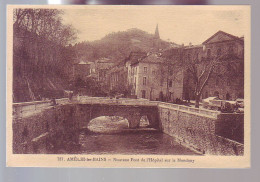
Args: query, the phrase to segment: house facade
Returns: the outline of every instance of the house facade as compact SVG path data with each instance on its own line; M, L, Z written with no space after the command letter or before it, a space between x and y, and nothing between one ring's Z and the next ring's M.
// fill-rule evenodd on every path
M227 100L233 100L244 97L244 39L229 34L222 31L219 31L205 41L201 45L193 46L189 46L184 49L184 59L191 61L197 61L198 67L203 65L203 62L211 61L215 60L219 57L210 76L206 85L203 89L201 99L213 96L219 97L220 99ZM192 74L185 70L184 74L183 91L183 99L194 99L194 90L195 86L194 81Z
M229 34L222 31L219 31L199 45L194 45L171 47L166 50L161 50L155 42L157 48L156 51L145 53L147 52L131 52L128 58L127 58L120 64L109 70L110 77L109 78L110 90L117 88L118 92L125 90L129 90L130 94L139 98L143 98L151 100L157 100L170 102L174 102L178 99L187 100L194 100L195 98L194 92L196 85L196 81L194 76L187 68L187 64L193 63L194 69L197 69L197 74L202 74L204 68L207 73L206 65L214 64L214 68L201 92L201 99L213 96L217 96L221 99L228 100L233 100L244 97L244 39ZM158 26L156 29L155 40L159 39ZM202 78L202 80L206 77L206 73Z
M137 98L143 98L151 100L157 100L173 102L177 98L182 98L182 92L183 74L182 70L173 70L173 66L174 66L171 62L167 63L165 59L162 57L161 53L150 53L146 57L138 59L134 62L128 64L128 83L132 89L131 94L137 96Z
M110 95L123 94L126 96L130 94L128 93L127 76L127 69L124 63L119 63L110 68L106 73L107 77L106 76L106 81L109 86L108 90L109 90Z
M73 65L73 79L75 80L79 79L86 80L87 78L91 73L91 65L93 64L92 62L88 62L80 61L80 62Z

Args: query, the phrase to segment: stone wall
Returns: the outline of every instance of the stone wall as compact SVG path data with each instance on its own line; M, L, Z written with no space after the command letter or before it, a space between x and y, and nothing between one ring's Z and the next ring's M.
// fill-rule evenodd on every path
M134 99L119 100L107 99L83 98L78 101L74 100L70 103L64 102L65 103L52 106L45 103L38 103L40 106L29 106L27 102L23 108L22 104L14 106L13 125L13 149L14 153L54 153L65 147L65 150L73 152L77 147L77 142L80 129L86 127L89 121L99 116L108 115L116 115L124 117L128 119L131 128L135 128L138 124L139 120L142 115L147 115L151 126L160 129L165 133L176 138L178 142L189 147L206 154L219 155L243 155L244 145L243 147L244 131L244 114L225 114L215 111L194 108L173 104L159 102Z
M219 115L218 114L218 119L216 125L216 129L215 131L216 135L222 136L222 137L230 139L236 141L240 143L244 143L244 114L234 113L223 113Z
M13 153L39 153L54 152L60 148L66 147L65 143L70 143L73 147L73 142L77 143L77 136L78 132L79 124L74 118L74 114L75 110L73 104L61 105L51 106L44 109L37 113L24 117L20 117L14 118L12 126L13 128Z
M56 153L56 151L65 147L66 151L70 151L67 147L74 147L76 150L78 137L80 130L86 128L89 122L93 119L100 116L121 116L127 119L129 123L129 128L137 128L140 123L141 116L146 115L149 119L149 123L151 127L158 128L158 115L156 106L145 106L147 102L140 102L141 106L132 105L132 102L126 102L131 105L117 105L109 99L107 100L113 104L94 104L92 99L92 104L74 103L53 106L45 105L45 107L37 107L37 109L32 105L24 104L24 109L21 103L19 106L13 106L16 108L13 123L13 149L14 153ZM85 100L85 102L90 102L90 100Z
M241 128L236 130L232 130L234 134L230 134L231 128L235 128L241 125L244 121L242 115L238 115L234 114L238 118L234 121L231 119L235 116L231 116L232 114L224 115L226 114L221 114L216 117L191 112L168 107L162 104L158 104L161 126L162 131L167 134L176 138L176 140L182 144L199 151L204 154L217 155L243 155L244 147L242 143L239 143L243 137L241 134ZM237 141L233 140L236 139ZM240 123L240 125L237 124Z

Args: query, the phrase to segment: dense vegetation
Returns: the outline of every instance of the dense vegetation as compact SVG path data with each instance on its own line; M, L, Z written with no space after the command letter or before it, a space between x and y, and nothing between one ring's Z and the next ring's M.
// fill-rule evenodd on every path
M62 11L53 9L15 9L13 13L14 14L13 29L13 102L21 102L37 100L43 100L44 98L63 97L64 90L80 89L82 87L89 88L92 94L93 91L100 92L99 85L92 80L88 82L80 82L72 80L72 68L74 63L81 61L93 61L103 57L112 58L110 60L119 62L128 57L130 52L139 50L147 52L151 51L155 48L154 43L154 35L148 33L138 29L131 29L126 31L113 33L106 35L103 39L90 42L85 41L72 46L71 44L75 43L77 38L77 32L69 25L62 24ZM159 39L161 49L169 47L169 43ZM98 93L94 93L96 96Z
M63 91L64 89L68 89L69 85L69 76L71 73L71 69L75 53L69 44L76 39L76 32L70 25L63 25L61 17L62 11L51 9L15 9L14 12L13 37L13 98L14 102L20 102L36 100L41 100L45 98L56 97L62 97Z
M154 35L148 33L144 31L137 29L128 29L130 30L119 32L109 34L100 40L95 41L91 42L83 42L75 44L75 48L79 57L83 60L90 61L95 60L99 58L106 57L110 58L114 61L121 61L129 55L131 51L144 51L146 52L154 50ZM168 47L169 47L169 43L165 41L159 40L162 49Z

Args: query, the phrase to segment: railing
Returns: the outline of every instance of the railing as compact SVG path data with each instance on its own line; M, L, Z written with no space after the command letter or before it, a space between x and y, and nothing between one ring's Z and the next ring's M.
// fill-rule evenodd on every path
M158 101L150 101L146 99L139 99L119 98L119 99L104 97L95 97L79 96L77 97L73 97L71 102L68 98L58 99L55 100L56 104L60 105L65 104L71 103L78 104L97 104L116 105L120 105L141 106L155 106L164 107L169 109L180 110L178 111L188 112L196 114L204 115L206 116L217 117L220 113L219 111L215 111L199 108L190 107L186 106L169 103L162 102ZM41 110L51 106L54 104L53 101L49 100L47 101L38 101L32 102L14 103L13 106L13 113L14 117L24 117L29 116L38 112L41 112Z
M83 96L76 98L75 96L74 100L73 98L74 102L85 104L101 104L120 105L128 105L147 106L161 106L166 107L172 109L183 111L200 114L200 115L204 115L213 117L217 117L218 113L219 115L221 113L218 111L214 111L200 108L196 108L180 105L169 103L162 102L158 101L151 101L144 99L135 99L121 98L117 99L113 98L112 99L105 97L92 97Z
M92 97L83 96L79 97L74 97L73 100L74 103L87 104L101 104L118 105L129 105L146 106L157 106L157 103L154 103L148 100L144 99L135 99L123 98L115 99L117 98L99 97Z
M158 106L160 107L164 107L165 108L177 110L187 112L201 115L208 116L212 117L217 118L217 114L218 115L222 112L218 111L209 110L201 108L197 108L186 106L174 104L166 103L162 102L158 102Z

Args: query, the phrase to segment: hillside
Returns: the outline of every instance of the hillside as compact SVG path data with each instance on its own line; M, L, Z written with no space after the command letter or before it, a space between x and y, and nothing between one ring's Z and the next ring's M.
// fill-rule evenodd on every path
M114 59L112 60L120 61L127 57L131 51L141 50L146 52L150 51L154 49L154 35L148 33L144 31L137 29L130 29L128 30L109 34L100 40L95 41L91 42L83 42L79 43L74 46L79 58L83 60L92 61L102 57L108 57ZM170 43L166 42L167 41L160 40L161 49L164 49L170 46Z
M148 52L154 49L154 36L138 29L131 29L127 31L112 33L99 40L91 42L83 42L76 44L73 46L66 46L58 44L43 37L29 31L25 31L19 27L14 27L14 53L13 62L14 66L13 83L13 102L22 102L36 100L41 100L45 98L54 98L63 97L63 91L69 89L73 89L71 79L72 70L71 68L74 63L80 60L87 61L93 61L99 58L106 57L119 62L128 57L131 51L139 50ZM162 49L169 47L170 43L160 40L160 44Z

